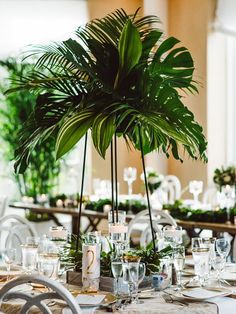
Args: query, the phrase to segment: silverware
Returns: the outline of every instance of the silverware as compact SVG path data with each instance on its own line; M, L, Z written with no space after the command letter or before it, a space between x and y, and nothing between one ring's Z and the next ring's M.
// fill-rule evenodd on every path
M170 303L177 304L181 306L186 306L190 305L186 302L175 299L169 294L168 293L164 293L163 295L162 293L162 297L166 303Z

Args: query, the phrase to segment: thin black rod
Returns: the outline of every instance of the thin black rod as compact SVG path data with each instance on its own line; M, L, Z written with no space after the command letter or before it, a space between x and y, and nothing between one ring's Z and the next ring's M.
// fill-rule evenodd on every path
M83 195L84 184L85 170L86 157L87 145L87 133L85 134L84 151L83 161L82 172L81 189L80 193L79 208L79 213L77 223L77 234L76 247L76 251L78 251L78 247L80 234L81 218L82 205Z
M118 186L117 169L117 142L116 133L115 135L115 151L114 149L115 153L115 202L116 218L116 222L118 222Z
M150 203L149 196L148 186L146 173L145 164L143 148L142 138L141 136L140 125L139 127L139 138L140 146L142 161L144 175L145 187L147 199L148 207L150 222L151 231L152 235L152 239L154 252L156 252L155 241L155 233L153 227L153 225L152 216Z
M114 212L114 169L113 152L113 139L111 142L111 202L112 210L111 208L112 212L112 223L116 222L115 221Z

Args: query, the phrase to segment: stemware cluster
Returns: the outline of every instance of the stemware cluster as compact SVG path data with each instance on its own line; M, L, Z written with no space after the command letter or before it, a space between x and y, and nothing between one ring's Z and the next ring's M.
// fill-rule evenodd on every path
M192 238L192 253L194 262L194 266L195 274L201 286L205 286L210 279L211 279L212 275L212 270L215 270L217 275L217 281L218 285L222 285L220 284L225 281L219 277L220 276L225 266L227 257L229 254L231 246L229 240L226 238L218 238L220 239L212 238L202 238L198 237L196 238Z
M21 245L22 253L22 267L25 273L32 274L30 273L38 272L43 275L51 278L56 279L62 274L64 270L60 262L60 258L67 243L68 239L68 232L66 228L58 226L60 227L51 227L49 231L49 237L45 236L41 237L27 237L25 244Z

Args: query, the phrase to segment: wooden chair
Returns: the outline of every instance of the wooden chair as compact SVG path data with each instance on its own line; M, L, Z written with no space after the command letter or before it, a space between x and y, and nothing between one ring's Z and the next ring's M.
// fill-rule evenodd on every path
M47 304L50 300L59 299L65 301L67 307L69 307L73 314L82 314L80 307L72 295L63 285L56 281L51 279L44 276L34 275L25 275L10 281L3 286L0 290L0 301L9 300L19 299L27 301L23 305L20 311L20 314L27 314L32 307L37 307L40 311L40 313L47 314L52 314L52 312ZM24 284L39 284L45 286L49 291L42 293L33 295L25 293L20 291L20 289L16 291L15 287ZM10 291L13 289L14 287L14 291Z
M130 241L132 233L134 233L139 234L140 238L140 246L145 247L151 240L151 232L150 223L149 212L148 210L144 210L140 212L129 222L128 228L128 232L127 235L128 241ZM160 237L162 227L166 225L170 225L177 226L176 222L175 221L168 213L162 210L152 210L152 217L153 227L155 232L157 236L157 238Z

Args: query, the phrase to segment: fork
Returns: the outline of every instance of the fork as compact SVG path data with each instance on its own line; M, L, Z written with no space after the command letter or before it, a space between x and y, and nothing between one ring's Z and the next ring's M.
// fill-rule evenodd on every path
M188 303L184 302L174 299L173 298L171 295L167 294L162 294L162 297L166 303L170 303L177 304L181 306L188 306Z

